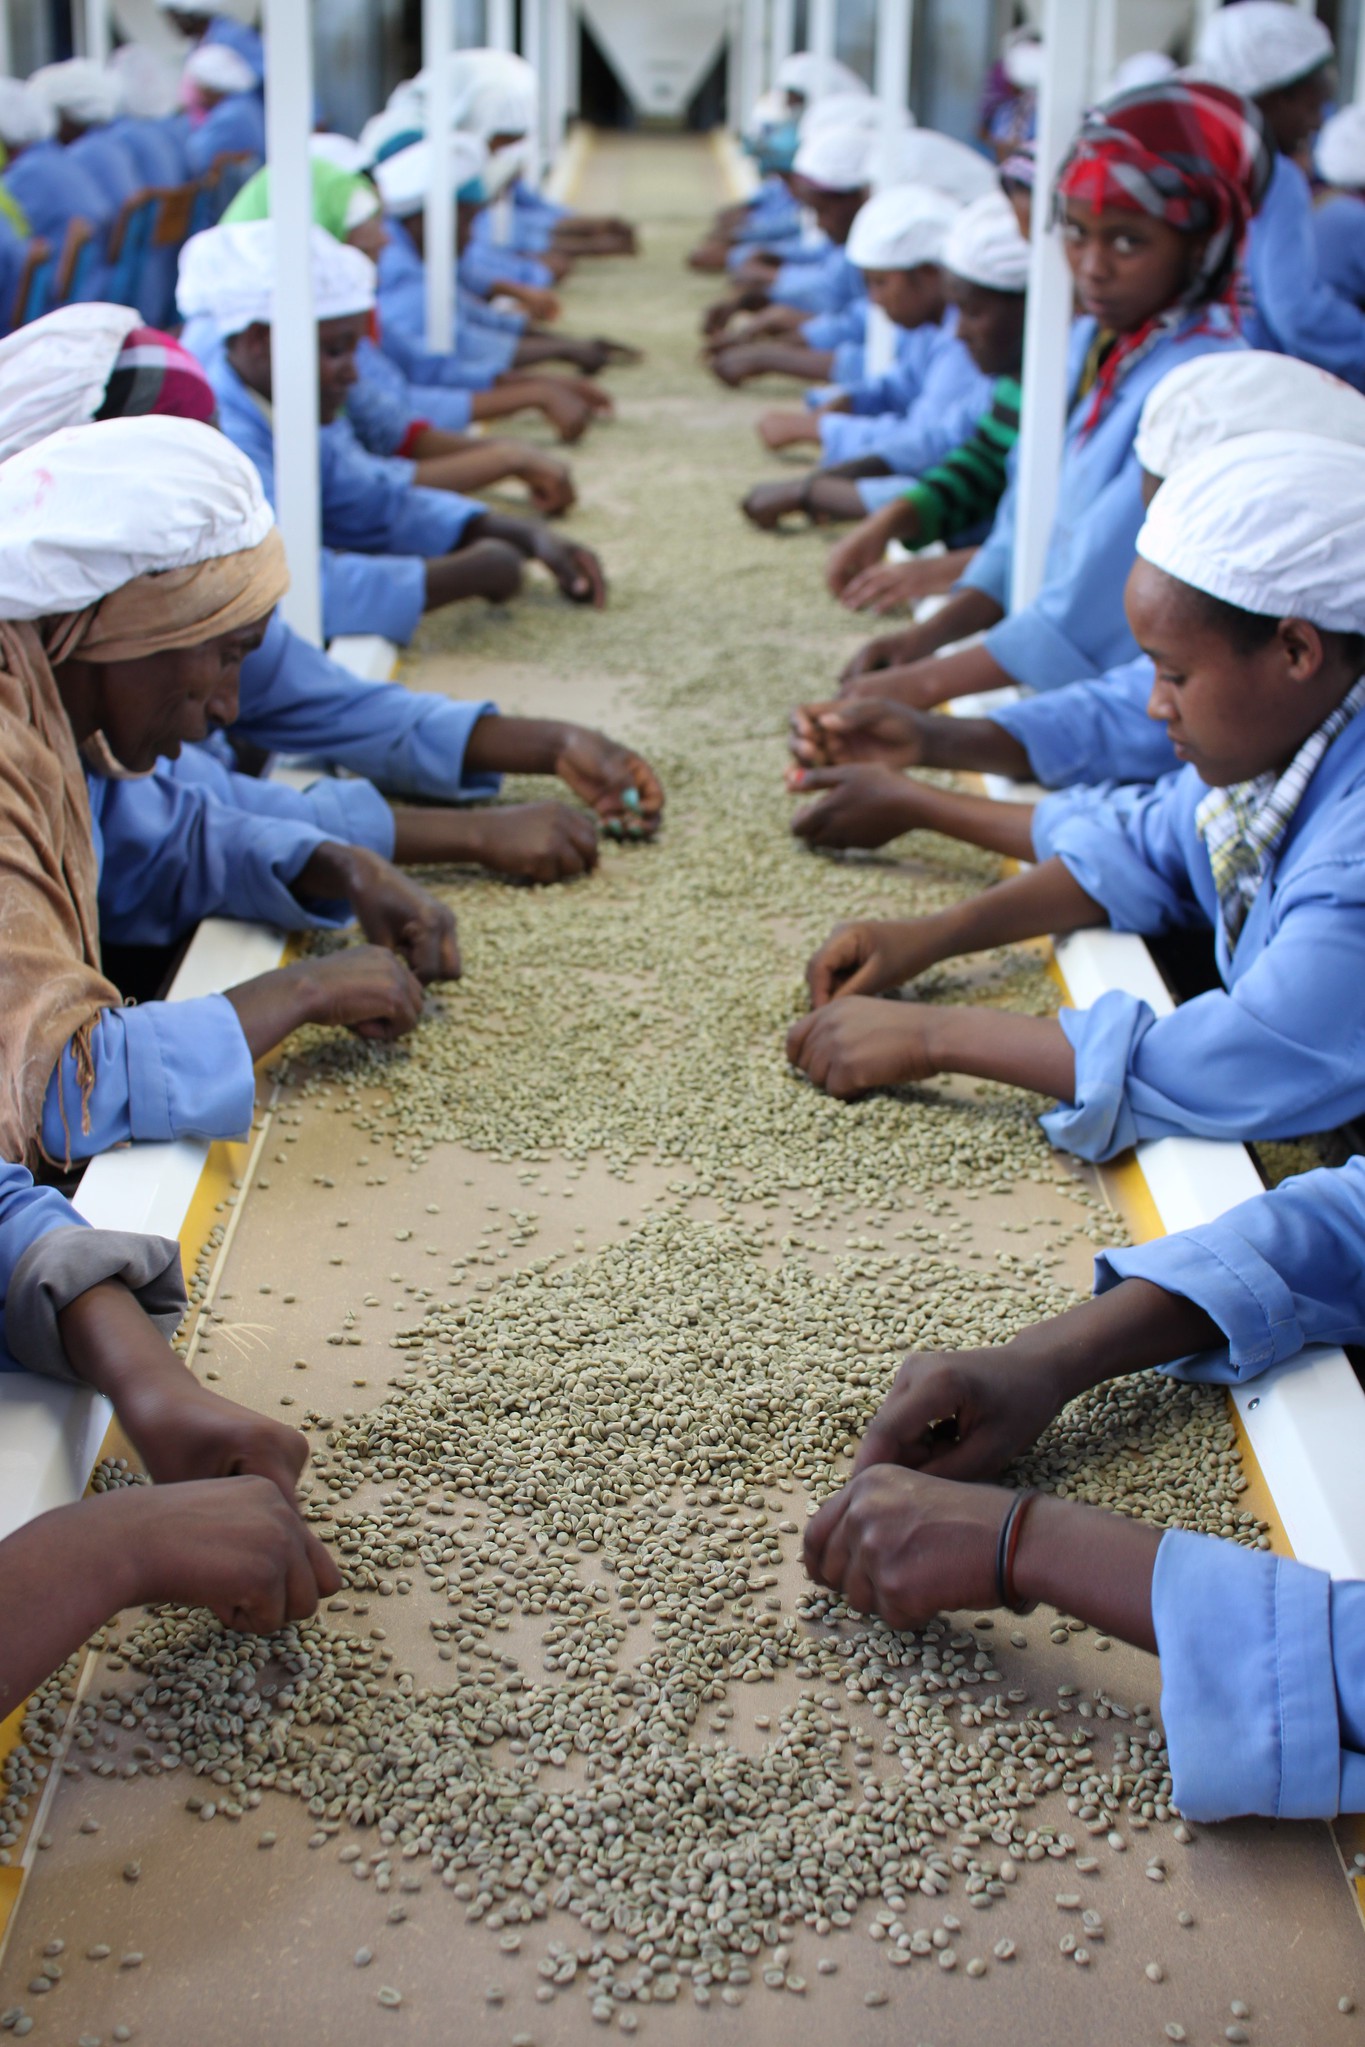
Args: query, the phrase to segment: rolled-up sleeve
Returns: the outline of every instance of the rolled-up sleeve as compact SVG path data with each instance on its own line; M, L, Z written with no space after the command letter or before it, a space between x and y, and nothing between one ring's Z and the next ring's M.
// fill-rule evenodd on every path
M1157 781L1180 766L1163 724L1145 714L1152 681L1151 662L1145 657L1101 675L991 708L991 719L1025 748L1034 778L1048 789L1080 783Z
M253 1063L247 1041L231 1002L217 994L179 1002L159 1002L102 1011L92 1030L93 1087L85 1100L71 1047L67 1045L50 1081L43 1109L42 1140L49 1155L58 1160L88 1158L128 1141L167 1141L183 1137L240 1138L250 1126L255 1096Z
M1187 1816L1207 1822L1251 1813L1286 1819L1324 1817L1365 1808L1365 1585L1332 1583L1328 1575L1288 1559L1185 1531L1169 1531L1160 1543L1153 1582L1153 1616L1162 1668L1162 1713L1177 1804Z

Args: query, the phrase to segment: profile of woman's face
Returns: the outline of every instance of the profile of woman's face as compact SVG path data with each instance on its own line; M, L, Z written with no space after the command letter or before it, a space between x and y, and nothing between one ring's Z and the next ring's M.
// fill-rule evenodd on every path
M105 664L72 660L57 671L64 700L71 709L73 689L88 712L92 730L101 730L118 762L133 772L148 772L161 757L176 759L184 743L199 741L236 718L240 669L246 657L260 645L269 619L263 619L190 648L169 650L128 661Z

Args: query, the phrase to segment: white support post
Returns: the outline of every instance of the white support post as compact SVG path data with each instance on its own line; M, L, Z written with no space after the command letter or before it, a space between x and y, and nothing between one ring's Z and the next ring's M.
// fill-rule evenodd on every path
M527 180L534 187L538 188L544 173L546 158L545 0L523 0L522 22L523 30L523 54L535 75L535 123L526 145L528 157Z
M1066 421L1066 370L1073 290L1060 235L1050 226L1048 200L1060 162L1078 128L1089 97L1090 63L1090 0L1045 0L1043 19L1044 63L1036 141L1037 167L1023 367L1023 402L1019 446L1016 531L1012 577L1012 609L1028 605L1040 589L1055 505Z
M1104 93L1117 67L1118 61L1118 16L1119 0L1093 0L1090 97L1093 102Z
M735 87L731 95L730 126L736 133L742 132L750 111L764 89L765 73L765 0L741 0L738 33L738 67L730 72Z
M546 159L552 164L563 146L570 100L569 40L571 25L569 0L545 0L545 85Z
M489 47L495 50L506 52L515 52L516 46L515 21L515 0L486 0L486 40Z
M772 11L768 82L772 84L779 66L794 52L795 38L795 0L772 0Z
M450 58L455 46L455 0L422 0L422 59L428 78L427 130L431 153L431 177L425 201L424 224L427 343L430 349L445 352L452 349L455 325L455 202L453 193L450 146L452 109Z
M878 0L875 57L874 88L890 119L902 116L909 107L911 57L913 36L914 0Z
M1220 0L1195 0L1194 11L1192 45L1192 53L1199 40L1201 34L1208 21L1218 8Z
M112 48L112 35L108 0L84 0L84 54L91 60L103 66L107 63Z
M1357 0L1356 13L1356 37L1353 98L1355 103L1359 104L1365 101L1365 0Z
M0 0L0 75L12 77L12 49L9 0Z
M808 48L811 53L825 59L833 59L837 53L837 0L808 0Z
M312 186L309 138L313 124L312 7L303 0L265 0L264 25L269 58L266 86L266 135L275 241L275 291L272 333L272 402L277 518L289 561L291 584L281 606L288 624L316 645L322 642L318 361L311 266Z

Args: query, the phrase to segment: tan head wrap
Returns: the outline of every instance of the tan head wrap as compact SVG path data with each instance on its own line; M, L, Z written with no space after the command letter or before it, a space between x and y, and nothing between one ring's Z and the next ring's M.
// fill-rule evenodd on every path
M204 460L221 465L245 501L236 550L221 505L195 528L192 487L182 497L182 520L164 535L176 566L120 577L104 531L97 560L65 561L64 585L92 598L78 611L0 621L0 1156L25 1162L41 1158L41 1114L49 1080L67 1044L73 1040L84 1093L92 1086L91 1029L101 1010L121 1004L120 992L101 972L97 904L98 874L84 771L52 669L75 656L106 664L194 646L267 616L288 586L284 552L258 487L242 491L250 465L221 436L192 422L140 419L85 426L51 438L0 468L0 534L11 531L14 506L22 504L37 557L55 545L66 518L67 449L94 438L101 447L80 446L71 464L90 488L93 470L107 464L106 486L121 492L140 567L155 551L137 484L146 464L157 462L161 488L174 484L179 457L181 482L205 483ZM100 533L103 506L90 503L87 532ZM0 538L0 592L4 582L6 543ZM197 545L205 554L197 564L185 559ZM0 611L20 609L0 595Z

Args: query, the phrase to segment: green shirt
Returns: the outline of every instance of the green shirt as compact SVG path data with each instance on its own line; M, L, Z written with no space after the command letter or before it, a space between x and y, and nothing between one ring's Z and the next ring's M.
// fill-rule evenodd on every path
M989 412L979 421L971 437L936 466L926 471L904 495L916 507L919 518L918 546L966 532L992 518L1006 487L1006 460L1018 437L1022 391L1017 376L1003 376L996 382Z

